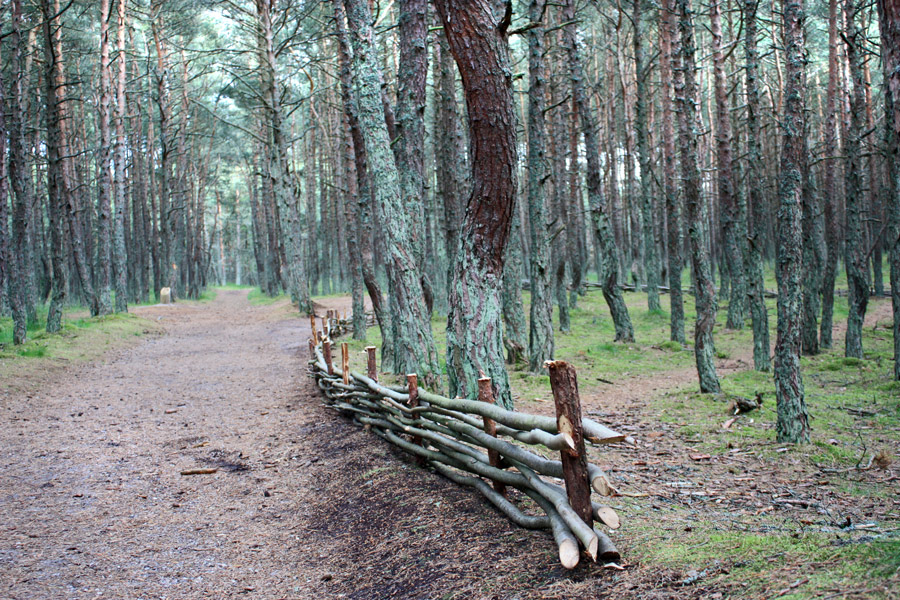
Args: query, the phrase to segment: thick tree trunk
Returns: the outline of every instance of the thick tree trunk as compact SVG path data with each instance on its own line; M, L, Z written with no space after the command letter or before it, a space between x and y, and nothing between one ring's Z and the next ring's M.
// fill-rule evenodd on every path
M651 189L652 174L651 169L651 156L649 144L649 118L648 114L649 84L650 80L649 73L650 66L644 64L643 49L643 30L644 26L643 11L643 0L634 0L633 11L634 34L633 40L636 86L635 109L635 127L638 155L640 163L640 188L643 252L648 299L648 310L653 311L660 311L659 289L660 281L659 264L653 225L654 221L654 205Z
M709 256L704 239L704 227L705 223L698 158L698 144L699 134L697 109L699 98L695 77L695 54L693 18L690 0L676 0L681 46L680 66L682 73L675 91L678 103L679 142L690 252L695 285L696 318L694 337L694 348L701 393L719 393L720 387L714 363L715 357L713 334L717 307L714 285L711 277Z
M888 196L885 200L889 216L887 241L889 254L893 320L894 366L893 375L895 380L900 380L900 4L895 0L876 0L881 35L885 101L885 120L884 133L887 151L886 161L888 181Z
M61 128L61 120L64 112L61 103L65 101L64 68L58 52L57 39L60 34L59 11L59 0L41 0L42 26L44 41L45 74L44 78L45 114L47 133L47 188L49 200L49 221L51 237L52 272L52 297L48 313L46 328L48 333L60 332L63 306L66 302L68 273L64 234L64 223L66 219L66 197L69 193L65 168L65 153L62 148L61 138L65 135Z
M29 208L34 201L34 196L26 145L27 91L24 86L26 74L24 65L26 49L21 29L23 24L21 0L12 0L12 29L10 42L12 46L11 69L13 79L11 88L12 94L8 102L9 118L8 126L9 136L9 178L13 194L12 215L12 247L9 265L9 301L13 319L13 342L18 345L25 341L27 333L27 309L30 293L27 274L32 268L31 262L27 260L28 253L19 250L27 247L31 224ZM4 137L7 130L0 128ZM6 223L4 219L2 223L5 231Z
M581 122L582 135L584 139L587 167L587 184L590 207L595 231L601 251L601 266L603 271L600 275L604 297L609 307L616 331L615 340L629 342L634 341L634 331L619 283L619 273L617 251L609 216L609 212L601 188L601 177L596 125L585 88L583 63L577 44L577 33L574 9L574 0L567 0L563 12L565 46L569 62L569 72L573 96Z
M7 151L7 138L5 88L2 73L0 73L0 315L6 315L10 307L9 290L16 285L10 285L10 273L11 275L9 244L9 163L6 159Z
M110 22L110 0L100 0L100 88L98 124L99 133L98 168L97 247L98 293L99 315L107 315L113 312L111 292L112 255L111 244L111 200L113 192L112 173L112 158L113 152L110 123L111 119L112 88L111 83L109 26Z
M530 290L531 294L529 340L529 369L533 372L542 371L544 362L552 359L554 346L553 321L553 308L550 284L551 273L550 254L550 242L547 224L546 182L549 177L548 161L545 155L545 84L543 63L544 47L544 28L541 23L545 6L544 0L531 0L529 7L529 17L534 27L527 32L529 77L527 124L527 186L529 231L531 244L530 267Z
M659 59L663 98L662 104L663 114L662 118L663 170L665 194L666 230L668 244L667 271L670 294L670 339L683 345L686 344L683 297L681 282L684 261L681 210L681 205L677 185L677 159L675 147L674 118L672 110L674 81L684 75L678 63L680 52L672 47L678 44L674 35L675 29L675 8L673 0L664 0L660 12L660 55Z
M126 253L125 234L126 184L126 136L125 132L126 106L126 64L127 58L125 53L126 25L126 0L118 0L117 31L118 73L116 94L117 106L115 121L116 138L115 155L115 193L114 253L116 272L115 287L116 293L115 312L127 312L127 266L130 260Z
M448 317L447 336L448 340L447 363L451 394L472 398L477 397L477 378L486 376L492 378L495 401L502 406L512 407L512 399L503 359L501 291L506 249L514 211L517 185L515 119L506 31L511 17L511 4L506 4L504 13L497 5L479 0L438 0L436 4L453 54L462 77L469 119L470 154L472 158L472 190L468 201L454 273L449 290L451 311Z
M521 238L521 220L518 214L514 214L507 250L507 256L503 276L501 297L504 328L503 342L507 352L507 362L516 365L526 361L527 326L521 294L521 283L523 276L523 260Z
M417 373L428 387L440 386L440 366L432 332L430 320L422 290L416 258L406 245L412 237L411 229L415 226L403 207L399 176L391 151L381 98L380 71L375 50L373 34L368 6L360 0L344 0L353 49L353 73L357 96L360 127L366 151L368 171L381 223L389 224L385 229L386 247L391 279L391 292L403 317L397 325L400 355L394 357L396 372Z
M861 3L857 0L845 0L844 7L847 33L843 36L846 43L849 71L852 84L850 118L844 153L847 158L847 170L845 176L845 262L848 286L848 314L845 349L845 356L863 358L862 328L869 297L868 260L863 219L865 210L863 191L863 174L861 150L861 139L863 128L865 94L862 73L863 34L858 24Z
M774 368L777 408L777 441L796 443L809 441L809 426L800 367L802 300L801 288L802 266L802 223L801 208L806 160L805 143L806 131L804 109L805 82L804 17L802 0L783 0L783 29L786 67L785 74L784 104L782 114L782 140L781 173L779 187L777 279L778 283L778 325Z

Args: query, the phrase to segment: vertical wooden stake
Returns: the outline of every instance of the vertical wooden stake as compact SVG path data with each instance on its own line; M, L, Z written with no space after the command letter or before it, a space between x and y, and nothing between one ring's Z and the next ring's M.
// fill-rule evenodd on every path
M334 372L332 360L332 344L330 340L325 340L323 343L323 352L328 374L332 376Z
M311 337L308 341L309 344L310 358L313 359L315 358L315 346L314 342L312 338Z
M408 406L412 408L419 406L418 391L417 374L412 373L407 375L408 389L409 398L408 401ZM412 439L413 444L424 446L422 438L413 434ZM425 466L426 464L424 457L416 456L416 463L420 466Z
M310 314L310 322L312 335L312 339L317 343L319 338L318 337L316 322L314 314Z
M343 384L349 385L349 379L350 375L349 368L349 344L345 342L341 344L342 358Z
M493 404L494 400L491 377L482 377L478 379L478 399L483 402ZM496 423L491 419L483 416L484 432L496 438ZM488 449L488 455L491 466L498 468L502 468L502 461L499 453L495 450ZM492 483L495 490L499 493L505 495L507 486L494 480Z
M330 331L329 331L327 318L324 315L321 319L322 330L324 334L326 337L330 337Z
M368 377L374 381L378 381L377 373L376 356L376 347L370 346L366 347L367 357L367 371Z
M560 453L566 490L570 504L575 511L589 526L593 526L590 479L588 473L582 422L582 415L575 367L564 361L548 361L543 364L548 370L556 408L558 432L570 435L576 444L574 449L563 449Z

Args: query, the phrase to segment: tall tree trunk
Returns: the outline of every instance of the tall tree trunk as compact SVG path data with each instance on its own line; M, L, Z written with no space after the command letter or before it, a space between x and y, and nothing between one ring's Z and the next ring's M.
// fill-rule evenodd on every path
M9 241L9 163L6 159L8 130L6 123L6 116L5 85L2 74L0 72L0 314L5 315L10 308L10 289L15 289L15 284L10 285L10 264Z
M513 214L510 237L507 246L507 256L503 276L501 297L504 329L503 342L507 352L507 362L514 366L526 361L527 324L521 294L521 283L523 276L523 256L521 240L521 220L518 214ZM515 212L519 213L518 206Z
M111 244L111 200L113 192L112 173L112 161L113 153L110 124L111 118L112 88L111 82L109 26L110 20L110 0L100 0L100 88L98 124L99 133L98 166L97 249L97 267L99 274L98 291L99 315L107 315L113 312L111 292L112 255Z
M397 136L397 167L399 174L403 202L410 224L410 238L405 242L412 251L418 269L422 292L430 316L434 300L431 280L426 267L425 189L424 168L425 142L425 105L427 70L427 0L401 0L399 4L398 31L399 58L396 120Z
M157 200L158 205L159 251L158 255L159 275L157 285L170 288L173 298L175 298L175 271L173 267L173 236L174 220L171 193L171 180L172 170L170 150L171 135L170 126L171 117L168 92L169 79L167 53L164 36L162 18L160 14L162 0L154 0L151 9L151 30L155 46L157 58L154 80L156 84L156 102L159 114L159 140L160 148L159 183ZM159 286L155 292L160 293Z
M13 319L13 342L18 345L25 341L27 333L27 309L29 292L28 273L32 268L31 262L27 260L28 253L20 250L27 248L31 225L29 207L35 202L26 146L27 93L25 86L26 73L24 64L26 51L25 42L21 32L23 22L21 0L13 0L12 5L11 57L12 93L8 102L9 118L8 126L9 138L9 178L14 199L12 206L12 250L10 254L9 283L9 301ZM6 223L4 219L2 223L5 231ZM4 136L7 130L0 130Z
M126 252L125 235L126 185L126 136L125 132L126 106L126 88L127 60L125 52L126 20L126 0L118 0L117 27L118 76L116 93L117 105L115 124L116 135L115 158L115 192L114 254L116 270L115 288L116 292L115 312L127 312L127 266L129 262Z
M783 0L783 29L786 67L785 74L784 104L782 114L782 150L779 189L777 278L778 282L778 325L774 369L777 409L776 433L778 442L809 442L809 426L800 367L802 301L801 288L802 266L802 227L801 206L804 182L804 164L807 160L805 149L806 128L804 110L805 82L804 17L802 0Z
M515 206L517 178L515 120L507 39L507 30L511 16L511 4L505 4L505 13L498 10L503 6L471 0L437 0L436 5L463 81L469 120L472 185L461 236L455 271L451 282L447 336L448 340L447 363L451 394L472 398L477 395L477 379L486 375L492 379L496 403L509 408L513 404L503 357L501 291L506 249Z
M861 3L857 0L845 0L844 7L847 31L844 36L852 85L850 119L845 148L848 165L845 177L845 263L848 285L848 315L845 350L846 357L863 358L862 328L869 296L868 259L864 231L863 215L865 211L863 191L863 175L861 149L865 103L865 94L862 71L863 34L858 24Z
M754 368L759 371L768 371L770 367L770 346L767 308L765 302L763 263L767 211L761 185L748 185L749 212L751 217L748 221L747 233L748 245L746 273L748 300L752 323ZM744 39L747 117L747 181L759 182L763 181L761 144L760 115L761 110L758 83L759 57L757 47L759 0L743 0L745 35Z
M372 223L374 196L369 181L366 150L360 126L357 100L352 86L351 63L351 50L345 20L343 6L341 0L333 0L336 26L338 36L342 101L351 136L358 196L353 216L355 229L357 233L360 265L364 284L369 295L382 338L382 364L393 364L392 344L386 342L390 339L391 324L389 312L384 305L384 296L376 276L373 257Z
M673 96L673 88L675 80L684 76L678 63L680 52L672 47L680 44L674 36L675 26L675 8L673 0L664 0L660 12L660 75L663 96L662 109L663 172L666 201L666 232L668 243L667 272L670 291L670 339L683 345L686 341L685 334L684 309L681 281L684 261L681 210L681 203L677 186L677 159L675 147L674 119L672 110Z
M659 264L653 225L654 221L654 205L651 190L651 156L648 137L649 133L648 101L649 97L649 65L644 65L643 48L643 30L644 26L643 9L643 0L634 0L633 11L634 34L633 39L636 87L635 110L635 125L638 155L640 163L640 186L643 250L648 300L648 310L653 311L660 311L659 288L660 281Z
M41 0L42 28L44 43L44 63L45 67L44 88L46 108L45 113L47 133L46 149L48 162L47 171L52 263L52 287L53 293L48 313L46 328L48 333L60 332L63 306L66 301L68 276L65 243L66 197L69 193L65 168L66 153L61 140L64 134L60 124L65 111L61 105L65 100L64 66L58 53L57 39L60 34L59 0Z
M602 257L601 264L603 271L600 275L604 297L609 307L616 331L615 340L629 342L634 341L634 332L619 282L619 273L617 251L609 216L609 211L601 187L601 177L596 125L585 88L583 63L577 44L577 25L575 19L574 0L567 0L563 10L564 40L569 61L569 72L573 96L581 122L582 135L584 139L587 167L587 181L588 195L595 233L599 242Z
M690 0L675 0L678 11L681 52L680 67L684 75L679 78L675 92L678 104L679 140L688 232L692 266L695 282L696 319L694 337L694 348L701 393L720 393L720 387L714 363L715 355L713 336L716 313L716 295L710 272L709 254L704 239L704 213L701 192L701 180L698 162L698 141L699 135L697 110L699 98L695 76L695 54L693 18Z
M543 63L544 47L544 29L542 22L545 5L544 0L531 0L529 7L529 17L534 27L527 31L529 76L527 127L528 216L531 246L530 267L530 289L531 295L529 341L529 369L534 372L542 371L545 361L552 359L554 346L553 309L550 285L551 270L549 233L547 227L546 182L550 176L545 152L545 84Z
M886 163L888 179L886 205L888 209L888 234L886 238L888 244L893 318L894 364L893 375L895 380L900 380L900 4L895 0L876 0L880 29L884 78L885 110L884 134L887 151Z
M820 330L820 345L824 348L832 348L832 338L835 282L837 271L840 239L839 228L839 197L837 179L840 162L834 159L839 153L837 138L837 104L839 83L838 40L838 0L829 0L829 32L828 77L824 129L824 150L823 171L825 202L825 221L827 253L823 274L822 312Z
M386 247L390 269L392 298L396 300L399 311L404 317L397 325L400 355L395 356L395 371L417 374L427 386L439 386L441 380L439 363L428 312L423 294L416 259L406 246L412 235L411 230L414 226L403 207L399 176L390 148L390 144L381 97L380 74L368 6L361 0L344 0L353 49L353 72L357 95L360 127L366 151L368 171L381 223L390 224L385 229Z
M712 0L710 7L710 20L713 50L714 80L716 111L716 144L718 197L721 214L723 250L730 278L731 292L727 314L726 327L733 329L742 329L744 324L744 307L747 293L744 276L743 251L743 232L738 231L739 218L738 211L738 201L734 183L732 148L733 141L730 110L728 99L725 66L725 52L722 37L721 8L719 0Z

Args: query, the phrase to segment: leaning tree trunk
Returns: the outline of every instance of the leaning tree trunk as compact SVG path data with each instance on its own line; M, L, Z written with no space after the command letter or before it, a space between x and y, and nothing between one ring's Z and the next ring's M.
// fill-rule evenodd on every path
M402 204L402 196L399 177L390 144L381 97L380 70L368 6L363 0L344 0L353 49L353 73L356 90L360 125L368 163L368 173L381 223L390 224L384 230L393 299L397 302L398 314L403 315L396 327L401 354L395 357L395 371L418 374L428 386L440 385L441 371L415 255L406 246L412 235L411 230L413 226Z
M574 0L567 0L563 9L564 41L569 62L569 74L571 82L573 98L581 123L581 129L584 140L587 168L587 185L589 202L595 233L600 247L602 272L600 276L604 297L610 310L616 333L615 341L634 342L634 331L619 282L618 252L616 246L607 203L603 195L601 186L600 152L597 137L597 127L590 105L585 87L583 61L577 45L577 23L575 19Z
M774 372L777 408L777 441L793 443L809 441L809 424L800 369L802 300L801 286L802 268L802 228L801 205L804 185L805 141L806 131L804 109L805 81L805 67L802 0L783 0L783 29L786 67L782 129L782 150L779 189L777 265L778 295L778 320Z
M876 0L880 27L885 88L885 135L887 143L888 192L889 196L885 199L889 215L888 249L890 254L890 271L893 318L894 360L894 380L900 380L900 4L895 0Z
M863 358L862 329L869 296L869 286L867 268L868 261L863 222L865 207L864 203L861 146L865 100L865 93L862 73L863 33L858 25L861 3L857 0L846 0L844 7L847 31L845 37L852 90L850 97L850 126L848 130L844 153L848 162L845 178L845 263L848 285L848 317L844 351L847 357Z
M670 339L683 345L686 343L685 332L683 296L681 285L683 266L683 246L681 206L677 185L674 119L672 110L673 94L673 84L676 78L684 77L679 65L673 65L680 55L680 51L674 51L674 4L673 0L664 0L660 12L660 55L659 60L663 99L662 104L662 128L664 189L666 198L666 233L668 245L667 261L670 304Z
M742 242L743 236L739 229L739 206L734 181L732 146L733 142L730 109L728 98L725 68L725 52L722 38L721 9L719 0L712 0L710 7L710 19L713 47L714 80L716 113L716 146L718 197L721 214L723 250L730 277L731 291L727 314L726 327L732 329L742 329L744 324L744 307L747 292L745 282Z
M508 2L505 14L497 15L491 4L472 0L437 0L436 4L453 54L462 77L469 119L472 186L461 233L456 265L449 291L448 341L447 364L451 394L472 398L476 397L478 378L486 376L492 379L496 402L507 407L513 406L503 354L501 291L506 248L515 207L516 187L516 132L507 36L512 7Z
M678 107L679 140L688 232L692 266L695 282L695 298L697 315L694 335L696 364L700 383L700 391L706 393L719 393L720 387L714 363L715 355L713 336L716 313L716 295L710 272L710 262L704 238L704 212L702 208L700 173L698 162L698 141L699 137L697 108L700 102L695 77L695 55L693 19L690 0L676 0L681 47L681 68L683 73L678 82L680 88L675 89Z
M550 252L550 240L546 222L547 208L545 189L549 174L545 150L545 85L543 61L544 51L544 28L541 23L544 11L544 0L530 0L529 15L534 27L527 32L529 76L527 123L527 188L531 246L530 267L530 289L531 295L529 341L529 370L537 372L542 370L544 362L553 358L554 338L552 318L553 308L550 284L551 271Z
M640 168L640 195L641 205L643 249L648 301L648 310L653 311L661 310L659 295L660 278L653 223L654 219L653 199L651 193L651 156L648 137L649 121L647 106L649 98L649 66L644 66L643 49L643 0L634 0L633 20L634 30L633 40L636 82L635 115L635 127Z
M763 259L765 232L764 228L767 221L767 211L760 185L750 185L748 192L749 210L751 217L748 221L748 248L746 268L747 292L753 332L753 346L754 368L758 371L768 371L771 366L768 315L765 298ZM744 12L745 34L744 41L747 106L747 181L760 182L763 177L762 169L761 132L759 123L760 103L758 80L759 57L757 46L758 27L757 12L760 0L744 0Z

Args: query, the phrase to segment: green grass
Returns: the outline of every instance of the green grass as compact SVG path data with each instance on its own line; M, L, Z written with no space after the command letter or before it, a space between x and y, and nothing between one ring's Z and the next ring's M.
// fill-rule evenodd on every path
M270 305L288 298L286 294L282 293L275 296L270 296L266 294L258 287L253 287L248 294L248 300L251 305L259 306Z

